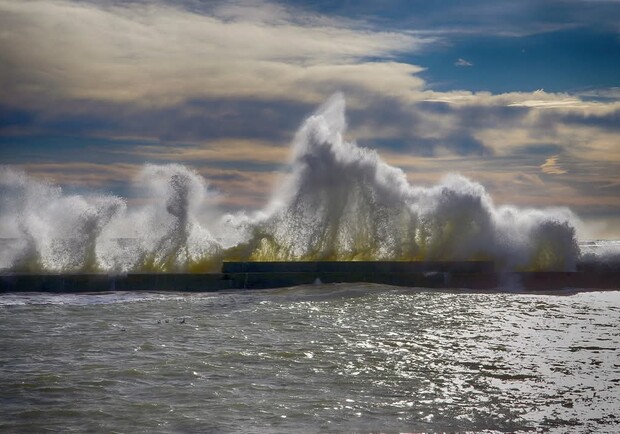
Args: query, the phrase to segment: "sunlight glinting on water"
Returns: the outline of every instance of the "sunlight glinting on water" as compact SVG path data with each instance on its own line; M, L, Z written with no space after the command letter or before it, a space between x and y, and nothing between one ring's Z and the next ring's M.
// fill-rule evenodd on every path
M552 295L455 293L391 288L378 285L346 285L342 284L216 295L116 294L76 296L3 295L0 331L5 336L0 368L3 385L1 429L39 430L73 427L77 430L126 430L137 424L153 432L194 428L230 431L261 429L278 432L304 428L311 431L340 430L527 430L539 428L558 432L619 429L616 413L620 392L620 336L617 326L620 316L620 299L617 292Z

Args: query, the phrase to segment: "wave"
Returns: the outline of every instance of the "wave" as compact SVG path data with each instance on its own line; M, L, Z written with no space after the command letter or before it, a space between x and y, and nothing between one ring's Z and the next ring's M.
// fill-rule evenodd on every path
M402 170L385 163L375 151L346 140L345 100L342 94L335 94L305 120L295 136L286 173L265 208L255 213L218 214L215 199L209 192L207 181L194 170L178 164L145 165L134 182L152 201L145 206L128 206L126 199L111 195L82 195L65 193L61 188L32 178L25 172L6 167L0 169L0 219L6 234L0 251L0 268L11 271L48 272L85 271L104 272L155 271L216 271L223 260L492 260L500 270L574 270L581 254L576 236L577 216L567 208L525 209L512 206L497 206L482 185L457 174L448 175L438 184L429 188L410 184Z

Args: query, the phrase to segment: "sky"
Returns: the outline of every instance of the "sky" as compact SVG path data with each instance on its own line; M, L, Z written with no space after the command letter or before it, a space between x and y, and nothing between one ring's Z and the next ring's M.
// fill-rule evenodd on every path
M296 129L315 108L335 92L344 92L347 102L348 139L378 151L383 160L404 170L412 184L431 185L448 173L460 172L485 186L497 204L513 204L523 207L570 207L588 226L582 238L620 238L620 0L504 0L438 1L424 0L340 1L60 0L0 0L0 163L60 185L67 191L112 193L137 203L142 199L130 186L144 163L188 165L204 176L225 210L256 210L265 206L285 167Z

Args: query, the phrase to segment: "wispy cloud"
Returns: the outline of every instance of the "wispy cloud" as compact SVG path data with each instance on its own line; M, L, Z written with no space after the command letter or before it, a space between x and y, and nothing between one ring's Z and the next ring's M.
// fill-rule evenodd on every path
M547 174L558 175L567 173L567 171L560 167L558 163L559 155L554 155L546 159L546 160L540 167L543 173Z
M142 145L118 150L110 151L114 153L129 154L142 157L148 160L188 162L243 162L280 164L285 162L290 152L287 146L279 146L272 143L256 140L230 139L207 142L203 145L178 145L174 146L158 145Z
M454 64L455 66L464 67L470 67L474 64L462 58L459 58Z
M218 203L222 206L227 208L246 209L259 209L265 206L268 202L277 181L283 174L276 171L260 171L242 170L203 166L198 170L210 183L218 192Z
M166 105L192 98L209 97L242 97L296 99L315 102L339 87L355 86L395 94L404 88L420 88L424 81L414 76L421 68L388 60L400 51L412 52L428 41L409 34L384 31L371 31L348 23L337 25L327 19L321 20L314 16L305 21L303 11L284 12L265 3L260 8L238 7L231 5L203 13L156 3L99 4L64 0L38 0L23 2L0 0L0 54L3 65L0 84L14 103L33 103L40 99L70 98Z
M588 112L607 113L620 109L620 98L594 99L584 99L575 94L548 92L541 89L531 92L510 92L495 94L485 91L475 92L464 90L441 92L427 90L421 93L419 98L428 102L438 102L457 105L473 105L515 107L542 108L573 110L587 110Z
M57 184L75 186L89 188L108 188L112 185L126 184L139 172L142 166L133 164L122 163L112 164L104 164L88 162L74 162L38 163L30 163L17 165L28 172L29 174L41 179L47 180Z

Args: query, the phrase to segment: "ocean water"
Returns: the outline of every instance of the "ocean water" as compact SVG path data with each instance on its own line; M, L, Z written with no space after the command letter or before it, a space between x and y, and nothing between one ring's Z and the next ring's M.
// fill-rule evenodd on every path
M0 294L0 431L5 432L172 432L479 431L620 432L620 291L545 294L501 293L470 293L364 285L341 284L308 286L275 290L210 294L113 293L68 295L36 294Z

